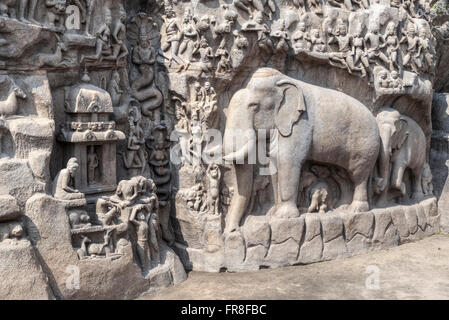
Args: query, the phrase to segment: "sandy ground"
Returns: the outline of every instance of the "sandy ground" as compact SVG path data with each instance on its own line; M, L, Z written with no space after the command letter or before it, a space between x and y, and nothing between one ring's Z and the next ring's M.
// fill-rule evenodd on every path
M232 300L247 299L449 299L449 236L440 234L425 239L418 242L405 244L388 250L374 252L349 258L301 266L296 266L277 269L266 269L255 272L233 273L218 273L190 272L186 281L176 286L141 297L144 299L161 300L180 299L199 300L210 299L228 299Z

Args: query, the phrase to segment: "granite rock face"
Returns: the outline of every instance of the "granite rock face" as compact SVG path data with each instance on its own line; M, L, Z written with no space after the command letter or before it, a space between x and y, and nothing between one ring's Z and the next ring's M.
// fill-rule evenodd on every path
M429 1L346 1L234 0L182 1L98 0L62 1L6 1L0 4L0 258L0 274L6 278L2 297L38 299L128 299L184 281L185 269L216 272L253 270L337 259L412 241L449 229L449 208L447 184L448 134L445 55L449 30L449 15L443 14L443 3L431 7ZM14 285L14 278L25 269L28 274Z

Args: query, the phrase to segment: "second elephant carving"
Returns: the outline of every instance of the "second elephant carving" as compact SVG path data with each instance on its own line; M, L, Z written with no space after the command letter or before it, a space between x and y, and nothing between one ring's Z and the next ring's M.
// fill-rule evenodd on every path
M252 76L246 88L239 91L232 97L227 113L226 129L224 135L224 160L233 163L236 175L236 192L232 200L226 219L226 233L237 229L248 205L253 181L253 166L244 161L256 148L258 138L250 138L238 146L232 142L242 130L274 130L278 131L277 174L272 176L273 182L275 204L268 214L282 218L290 218L299 216L299 211L296 204L301 170L305 161L309 160L337 166L345 169L354 186L354 192L350 210L360 212L369 210L368 193L368 181L377 160L380 148L380 136L376 119L368 108L355 99L343 93L313 85L291 78L271 68L260 68Z

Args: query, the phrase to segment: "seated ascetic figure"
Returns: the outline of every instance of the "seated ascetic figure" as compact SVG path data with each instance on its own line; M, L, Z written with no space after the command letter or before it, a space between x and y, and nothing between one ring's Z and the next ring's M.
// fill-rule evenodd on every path
M61 170L54 179L52 187L52 193L53 197L59 200L71 200L84 199L85 195L78 190L74 188L74 179L77 172L79 168L78 160L75 158L71 158L68 162L66 168Z

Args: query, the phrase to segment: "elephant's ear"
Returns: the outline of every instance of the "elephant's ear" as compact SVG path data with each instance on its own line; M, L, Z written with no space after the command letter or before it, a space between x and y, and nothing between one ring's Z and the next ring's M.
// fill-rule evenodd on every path
M408 123L406 119L401 118L395 121L395 130L391 138L391 146L392 150L397 150L401 148L404 143L407 139L409 134L408 125Z
M306 111L306 106L303 94L301 90L297 86L294 82L287 80L282 80L276 83L276 85L281 92L282 97L279 106L276 107L275 114L275 126L279 131L282 136L287 137L291 135L293 126L299 119L302 113Z

